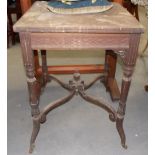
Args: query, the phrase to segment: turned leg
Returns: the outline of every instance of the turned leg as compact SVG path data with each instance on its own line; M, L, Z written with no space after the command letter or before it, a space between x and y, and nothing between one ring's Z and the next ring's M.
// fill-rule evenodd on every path
M123 146L126 150L127 147L126 142L126 138L123 127L124 115L125 115L126 103L127 98L129 89L130 87L131 80L131 76L132 70L130 70L130 73L128 75L125 73L127 68L124 69L123 81L122 79L121 93L119 105L117 113L116 127L121 139L122 148Z
M49 80L48 75L47 60L46 55L46 50L41 50L42 66L42 76L43 82L43 86L44 88L46 84Z
M33 129L31 137L30 146L29 152L32 153L34 147L35 141L39 131L40 127L39 116L40 112L39 107L39 103L40 91L38 91L38 86L39 86L37 81L36 80L34 76L32 77L34 78L30 77L32 78L28 78L28 84L30 99L31 112L33 119ZM32 72L32 68L30 69L29 70L29 71L27 69L27 74L31 70L31 75L35 75Z
M133 70L133 66L129 66L125 65L124 68L123 81L122 79L121 93L119 105L117 113L116 127L120 136L121 140L122 147L123 146L126 150L127 146L126 143L126 139L123 127L123 123L125 114L126 106L126 102L130 86L131 81L131 77Z
M131 82L131 80L133 72L137 57L138 53L138 48L140 37L140 35L136 34L132 34L130 38L129 50L127 50L123 55L123 51L119 51L121 52L119 53L122 59L124 64L123 67L123 75L121 88L121 92L119 104L117 112L116 127L121 139L121 141L122 147L126 149L127 147L126 142L126 138L123 127L123 123L126 109L126 103L130 86Z
M35 76L35 68L34 63L35 65L33 52L31 48L31 44L30 40L31 40L30 34L25 32L21 32L20 35L20 39L22 51L23 59L24 64L27 78L28 89L29 93L30 102L31 112L33 119L33 129L30 144L30 152L34 151L33 150L34 144L40 128L39 116L40 112L39 107L40 87L37 80Z

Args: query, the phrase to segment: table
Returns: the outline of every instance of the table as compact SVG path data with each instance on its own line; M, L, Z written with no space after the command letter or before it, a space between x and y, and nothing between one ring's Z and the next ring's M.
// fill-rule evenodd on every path
M31 110L33 121L33 129L30 144L30 154L33 150L35 141L40 129L40 125L46 121L47 114L52 110L72 99L76 95L80 95L85 100L102 108L108 112L110 120L116 123L116 127L121 139L121 143L124 148L127 148L125 135L123 127L124 116L125 116L126 103L131 81L132 76L138 53L138 47L141 33L143 32L143 28L139 22L121 6L119 4L113 3L113 8L105 12L93 14L73 15L60 15L51 13L46 7L47 2L35 2L33 5L14 26L14 31L19 32L24 66L27 78L28 89L29 93ZM88 49L92 50L97 49L103 49L107 50L104 69L99 66L87 66L83 70L81 66L75 66L72 68L67 67L66 73L73 73L73 79L68 82L70 83L65 83L56 78L52 73L62 73L62 67L48 67L46 59L46 50L50 50L77 50ZM115 65L109 67L108 62L113 59L115 62L115 54L117 54L121 59L123 63L123 73L120 96L118 109L117 111L109 104L101 101L90 95L85 91L92 86L95 82L99 80L106 85L109 81L110 67L115 67ZM43 89L44 89L47 83L53 80L59 83L64 88L70 93L66 96L51 103L42 110L39 107L39 98ZM86 84L80 77L80 73L84 73L88 72L92 73L96 70L100 70L103 74L98 76L90 83ZM38 48L41 50L42 60L42 67L38 64L37 53ZM111 86L115 89L116 84Z

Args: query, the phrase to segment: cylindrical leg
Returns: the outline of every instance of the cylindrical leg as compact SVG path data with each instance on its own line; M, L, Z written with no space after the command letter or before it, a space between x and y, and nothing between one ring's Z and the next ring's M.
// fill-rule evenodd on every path
M117 59L117 54L113 52L115 51L110 50L106 50L105 59L105 72L107 72L107 77L105 77L105 81L104 84L106 88L106 91L110 91L109 92L112 100L115 101L120 99L120 93L119 89L117 85L117 82L115 78L116 67Z
M109 52L107 51L106 50L105 57L105 62L104 67L105 65L105 72L107 73L107 77L106 75L104 79L104 84L107 92L108 90L108 83L109 69L109 58L108 60L109 56Z
M9 29L11 36L12 43L14 46L15 42L15 34L13 30L13 26L12 17L10 13L7 14L7 15L9 27L10 31Z
M34 58L34 63L35 73L35 77L38 78L41 76L38 74L38 70L40 66L39 61L39 59L38 50L33 50Z
M46 83L50 80L48 78L48 74L47 61L46 54L46 50L41 50L42 66L42 75L43 83L43 87L45 87Z
M105 59L105 70L108 74L107 79L105 84L106 86L107 91L109 89L108 82L111 78L114 79L115 79L116 66L117 60L117 55L111 50L106 50Z

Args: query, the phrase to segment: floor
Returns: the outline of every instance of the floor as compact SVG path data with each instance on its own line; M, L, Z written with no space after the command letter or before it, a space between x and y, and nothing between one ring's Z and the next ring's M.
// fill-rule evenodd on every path
M107 113L101 109L84 101L78 96L75 97L68 103L51 112L47 117L47 122L41 126L41 129L36 141L36 147L33 154L40 155L125 155L147 155L148 149L148 95L143 86L147 83L147 51L143 57L139 56L133 77L132 83L128 97L126 115L124 122L124 127L126 135L128 148L126 151L120 146L120 139L116 130L115 124L109 121ZM32 124L30 112L30 108L28 102L28 97L26 79L22 62L20 48L20 44L16 44L8 49L8 155L28 155L29 141L32 128ZM104 63L104 51L93 51L55 52L51 51L48 55L48 63L51 64L57 65L69 63L70 64L74 64L77 62L82 64L97 63ZM55 83L53 82L48 85L43 94L40 101L40 107L42 108L52 101L67 94L67 92L61 88ZM98 81L88 92L101 99L109 101L111 105L117 108L118 102L112 103L108 94L103 86ZM122 70L122 65L120 60L118 59L116 76L119 85L121 84ZM146 34L144 34L139 48L140 56L146 41ZM59 75L57 77L67 82L73 76L69 75ZM97 75L82 75L82 78L89 81ZM144 15L143 8L140 8L142 23L144 20L144 25L147 23L142 16Z

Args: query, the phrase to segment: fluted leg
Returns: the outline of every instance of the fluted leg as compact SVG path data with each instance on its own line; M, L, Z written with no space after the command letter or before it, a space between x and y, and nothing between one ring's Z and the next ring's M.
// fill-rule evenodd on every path
M119 105L117 113L116 126L118 132L120 136L121 140L122 147L126 149L127 147L126 142L126 138L123 127L123 123L125 114L126 106L126 102L130 86L131 80L131 76L133 71L133 67L129 66L125 66L124 69L124 73L122 82L121 93Z
M30 40L31 40L30 34L25 32L21 32L20 35L20 39L22 50L23 60L25 68L27 79L28 88L30 101L31 113L31 114L33 118L33 128L30 145L30 150L28 151L32 152L33 150L34 143L38 134L40 127L39 117L40 111L39 106L40 88L40 86L36 78L35 69L34 64L35 64L33 52L31 48L31 44Z
M125 133L123 128L123 124L126 108L126 103L128 95L129 90L130 88L131 80L134 69L134 68L136 61L138 53L138 48L140 37L140 35L134 34L130 36L130 43L129 50L126 51L126 53L122 54L120 50L120 53L119 53L123 61L123 75L121 88L121 92L119 106L117 112L116 127L121 139L121 143L124 148L126 149L127 147L126 142L126 138Z
M120 136L121 140L121 142L122 146L126 149L127 147L125 143L126 141L125 132L124 134L123 124L126 108L126 102L130 86L131 80L131 76L133 71L133 67L129 66L125 66L124 69L124 73L122 82L121 93L119 105L117 113L116 127Z

